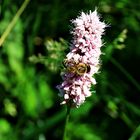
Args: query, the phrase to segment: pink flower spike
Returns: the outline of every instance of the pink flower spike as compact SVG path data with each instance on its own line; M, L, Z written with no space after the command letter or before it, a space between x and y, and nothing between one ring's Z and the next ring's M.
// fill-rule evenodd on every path
M70 52L66 55L65 62L66 67L64 71L62 76L63 82L58 86L56 87L59 89L61 98L63 100L61 104L67 104L71 103L72 105L73 106L78 107L85 102L86 98L87 97L91 96L91 92L90 89L91 85L95 85L96 84L96 80L93 76L98 72L100 64L100 56L102 53L100 48L101 48L103 44L101 38L104 32L106 25L104 22L101 22L96 10L93 12L89 11L89 13L86 13L82 12L80 16L78 16L75 20L71 20L74 25L74 27L71 33L72 33L73 37L72 43L70 47Z

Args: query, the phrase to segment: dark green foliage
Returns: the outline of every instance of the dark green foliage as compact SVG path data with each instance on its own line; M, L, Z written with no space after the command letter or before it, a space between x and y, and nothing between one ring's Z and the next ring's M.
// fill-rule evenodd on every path
M110 25L106 30L103 40L105 44L102 50L105 55L102 55L101 60L102 64L99 75L95 75L97 80L97 85L91 89L93 94L80 108L71 110L70 122L68 125L69 140L140 140L140 82L139 66L140 48L140 30L139 26L140 20L140 5L138 0L103 0L99 1L95 0L69 0L65 1L59 0L41 0L39 1L30 1L27 7L8 36L0 49L0 140L57 140L62 139L64 123L65 122L66 106L60 106L60 99L57 95L58 91L55 86L61 82L60 72L62 67L62 62L68 49L72 37L70 33L71 27L70 20L75 18L82 11L94 10L96 6L101 16L101 20L103 20ZM23 1L15 0L0 0L0 34L1 36L20 7Z

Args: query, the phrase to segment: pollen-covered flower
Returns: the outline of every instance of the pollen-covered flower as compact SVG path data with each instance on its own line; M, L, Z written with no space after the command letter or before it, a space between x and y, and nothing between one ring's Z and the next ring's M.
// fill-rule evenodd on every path
M96 10L93 12L90 11L87 15L83 12L82 11L81 15L71 22L75 25L72 31L73 37L72 43L70 47L70 52L66 55L66 59L64 60L65 70L62 75L63 82L59 85L56 87L59 89L60 93L59 95L63 98L63 102L60 104L64 104L71 103L72 105L77 107L84 103L86 98L87 97L91 96L91 93L90 88L92 84L95 85L96 81L93 77L94 74L97 73L100 65L100 59L101 51L100 49L102 45L101 37L104 32L104 28L106 27L105 23L100 21L98 14L97 16L97 12Z

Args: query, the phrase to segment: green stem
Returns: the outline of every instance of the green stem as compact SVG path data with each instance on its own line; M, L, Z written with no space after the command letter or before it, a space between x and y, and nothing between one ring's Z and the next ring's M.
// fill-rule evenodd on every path
M13 28L20 16L21 15L28 4L30 0L25 0L18 11L17 12L12 20L9 24L6 29L2 35L0 39L0 47L1 47L7 37Z
M136 140L140 135L140 125L138 125L134 132L133 132L131 136L128 140Z
M131 82L140 92L140 86L138 82L130 75L132 74L128 74L130 73L122 67L121 64L118 63L115 59L111 57L111 59L110 59L113 64L120 69L120 70Z
M67 110L65 123L63 136L63 140L67 140L67 127L70 115L71 106L69 105L67 105Z
M131 130L134 130L135 128L135 126L129 117L123 112L122 112L120 116L120 117Z

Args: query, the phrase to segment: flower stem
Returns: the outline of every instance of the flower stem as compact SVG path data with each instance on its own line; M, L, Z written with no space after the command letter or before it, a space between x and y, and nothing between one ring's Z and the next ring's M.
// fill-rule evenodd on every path
M31 0L25 0L18 11L17 12L15 16L13 17L12 21L11 21L2 35L0 39L0 47L1 47L3 43L13 28L20 16L23 12L30 1Z
M65 123L63 136L63 140L67 140L67 127L69 119L71 107L71 105L67 105L67 110Z

